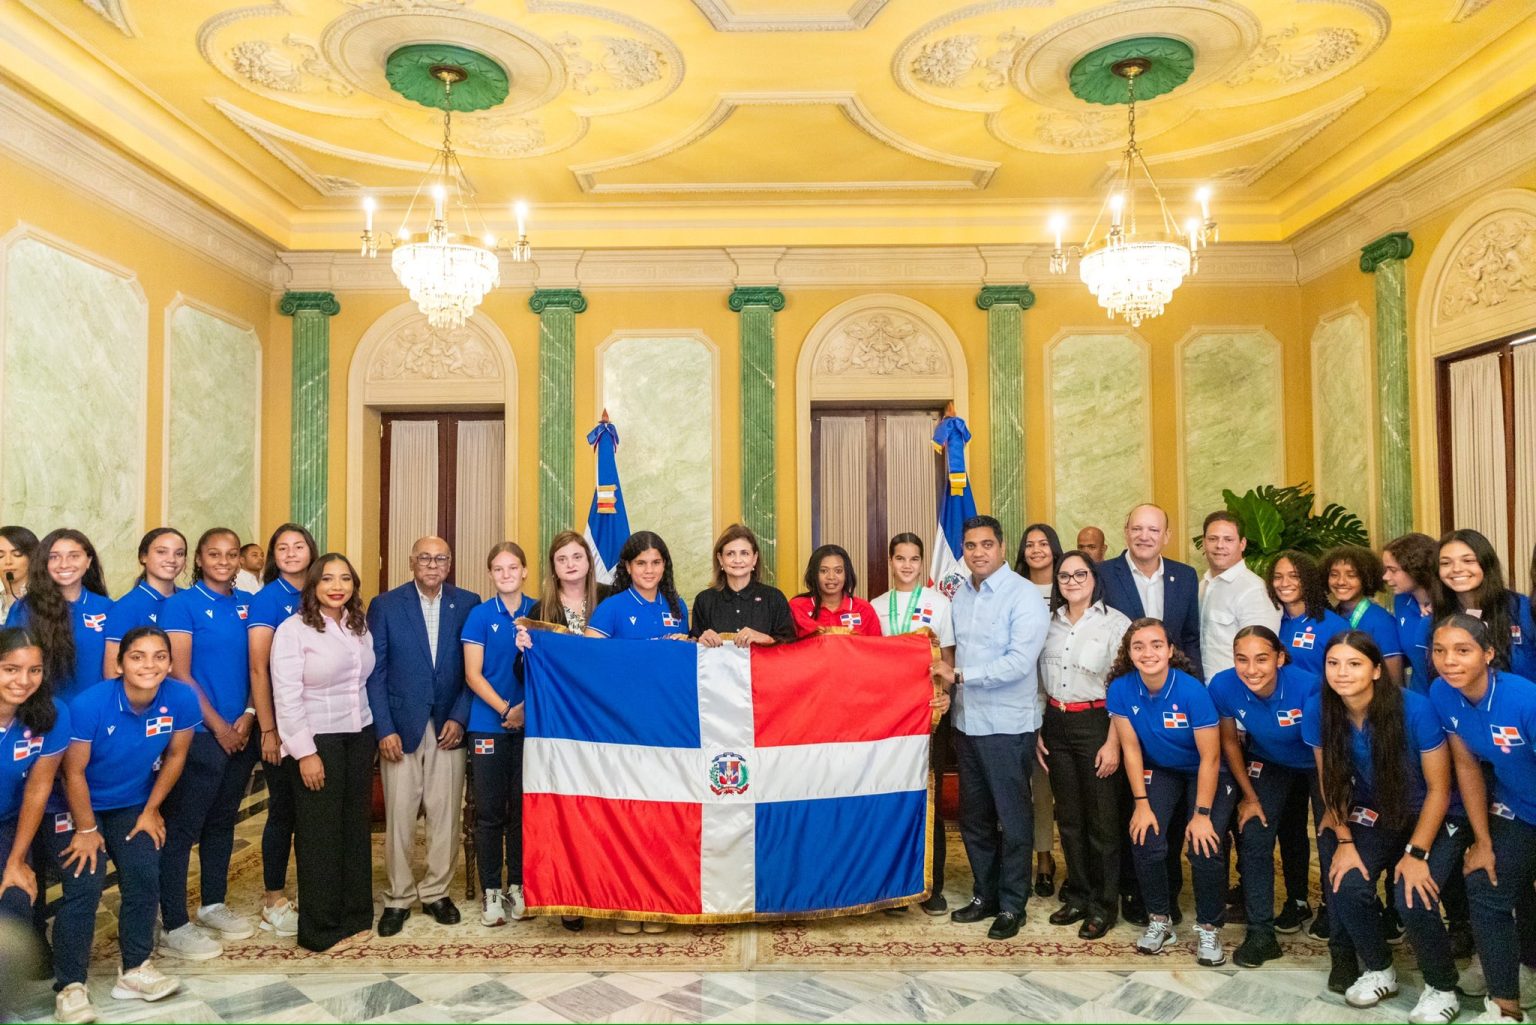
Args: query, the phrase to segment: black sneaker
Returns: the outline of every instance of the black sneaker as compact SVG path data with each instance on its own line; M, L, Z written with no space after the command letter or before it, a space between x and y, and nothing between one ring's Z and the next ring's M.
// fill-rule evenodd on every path
M927 915L938 917L946 914L949 910L949 906L945 897L942 893L937 893L922 902L919 906Z
M1271 960L1282 957L1282 951L1273 933L1255 930L1247 933L1244 941L1234 953L1232 960L1237 965L1247 968L1256 968Z
M1277 933L1286 934L1292 934L1298 932L1307 921L1313 917L1312 908L1304 901L1287 901L1286 905L1274 921L1274 928Z
M1387 943L1391 945L1399 945L1403 942L1405 935L1405 929L1395 907L1389 906L1382 910L1382 923L1384 935Z
M1308 925L1305 931L1306 935L1313 939L1326 942L1330 936L1329 918L1327 904L1319 905L1317 912Z
M1327 984L1329 990L1342 995L1362 974L1355 956L1352 952L1342 954L1337 950L1330 948L1331 966Z

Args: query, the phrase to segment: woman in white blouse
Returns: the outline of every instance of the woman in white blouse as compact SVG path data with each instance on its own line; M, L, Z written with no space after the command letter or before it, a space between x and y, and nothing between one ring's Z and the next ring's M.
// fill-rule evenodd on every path
M353 567L344 555L332 552L316 560L309 569L300 596L298 613L278 626L272 640L270 671L278 732L298 778L294 831L300 912L297 941L305 949L340 951L371 938L372 904L372 854L370 832L373 754L377 746L365 683L376 661Z
M1039 680L1047 702L1038 744L1055 799L1057 822L1066 863L1066 881L1062 890L1062 907L1050 916L1051 924L1068 925L1081 921L1080 938L1100 939L1115 922L1120 865L1121 826L1119 804L1120 747L1105 706L1108 673L1130 620L1102 602L1102 585L1093 559L1075 549L1058 560L1051 600L1051 622L1039 662Z

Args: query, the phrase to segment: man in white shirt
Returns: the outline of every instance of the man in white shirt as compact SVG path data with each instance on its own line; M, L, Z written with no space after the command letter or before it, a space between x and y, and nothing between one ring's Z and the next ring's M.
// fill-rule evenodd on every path
M1269 596L1263 580L1246 566L1243 557L1247 543L1237 517L1225 509L1207 515L1204 522L1203 551L1209 567L1200 584L1200 615L1201 663L1206 680L1234 665L1233 646L1235 635L1246 626L1262 625L1274 630L1279 630L1281 613Z

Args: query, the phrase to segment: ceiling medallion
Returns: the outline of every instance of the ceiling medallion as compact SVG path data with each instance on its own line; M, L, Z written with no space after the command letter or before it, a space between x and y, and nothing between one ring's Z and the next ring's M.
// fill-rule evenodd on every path
M532 250L526 236L526 205L520 201L514 205L518 238L511 244L500 242L489 229L474 199L475 193L452 144L452 114L490 109L505 101L511 84L507 72L491 58L470 49L442 44L412 44L393 51L386 62L386 76L392 88L409 100L444 112L442 146L413 196L396 233L386 236L393 247L390 266L433 328L460 328L489 291L500 284L498 251L507 251L516 263L530 260ZM423 189L432 197L433 213L422 241L414 241L409 224ZM376 258L379 244L372 227L377 202L370 196L364 198L365 226L361 241L361 255ZM456 215L463 231L450 231L449 218Z
M1191 219L1182 227L1174 220L1136 140L1136 100L1169 92L1188 80L1194 69L1193 53L1186 44L1170 38L1127 39L1095 50L1077 60L1070 72L1072 92L1086 102L1128 105L1128 140L1119 168L1082 247L1063 248L1064 219L1052 218L1056 244L1050 259L1051 273L1066 274L1070 256L1078 256L1080 276L1110 317L1120 316L1133 326L1160 314L1186 276L1198 272L1198 248L1217 241L1217 226L1209 211L1210 188L1201 188L1196 194L1201 206L1201 219ZM1149 191L1157 209L1145 228L1138 223L1136 208L1137 191ZM1107 210L1109 222L1106 232L1099 234Z

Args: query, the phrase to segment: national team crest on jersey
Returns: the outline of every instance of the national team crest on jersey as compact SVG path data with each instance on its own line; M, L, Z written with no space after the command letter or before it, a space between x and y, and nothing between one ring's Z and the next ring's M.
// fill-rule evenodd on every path
M853 612L843 613L839 616L842 627L855 627L861 625L862 621L861 613Z
M1261 777L1264 764L1260 761L1249 761L1247 765L1247 773L1250 778L1257 779Z
M96 613L94 614L82 614L82 622L86 628L99 633L103 631L104 626L106 619L106 613Z
M1143 778L1144 786L1150 786L1153 775L1153 771L1148 769L1144 769L1143 774Z
M53 828L55 834L62 834L70 832L74 829L74 825L71 813L67 812L54 814L54 824Z
M1374 826L1378 818L1378 812L1363 806L1354 806L1347 819L1352 823L1367 826Z
M1315 635L1310 628L1303 632L1294 635L1291 644L1293 648L1304 650L1313 650L1315 646Z
M1162 715L1163 727L1167 729L1186 729L1190 727L1186 713L1174 711L1165 711Z
M1523 643L1523 637L1521 627L1517 624L1512 624L1510 630L1512 644L1519 645Z
M1491 735L1493 744L1507 754L1514 746L1523 746L1525 742L1517 726L1503 726L1490 724Z
M174 717L169 715L159 715L146 720L146 737L152 737L171 732L174 724Z
M26 737L17 740L13 747L13 761L18 762L25 761L34 754L41 752L44 742L44 736L35 736L30 738Z
M911 618L911 624L918 626L925 626L933 624L933 611L930 607L926 607L914 611Z
M1505 820L1514 820L1515 816L1512 808L1503 802L1493 802L1489 809L1490 813Z
M474 745L474 754L479 755L490 755L494 753L494 738L480 738L475 740Z
M1277 722L1280 727L1289 727L1297 725L1302 721L1303 715L1303 711L1297 707L1289 710L1277 710Z
M747 793L750 783L749 769L743 756L734 752L721 752L712 759L709 770L709 784L711 792L717 795L734 795Z
M248 619L249 611L249 605L237 605L236 609L239 619L243 621Z
M673 615L669 612L664 612L661 619L662 625L666 627L678 627L681 621L679 617Z

